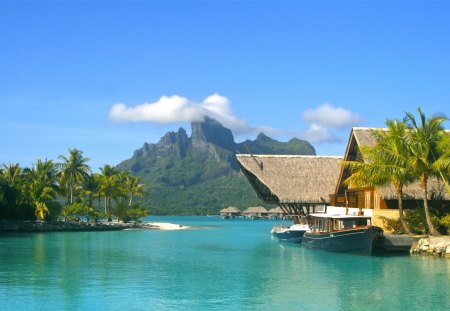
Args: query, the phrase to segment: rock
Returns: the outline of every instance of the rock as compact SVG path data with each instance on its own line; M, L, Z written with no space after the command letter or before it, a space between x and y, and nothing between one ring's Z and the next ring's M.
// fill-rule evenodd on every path
M446 258L450 258L450 236L443 236L441 237L433 237L423 238L419 240L416 247L411 249L411 253L420 253L432 255L441 256Z

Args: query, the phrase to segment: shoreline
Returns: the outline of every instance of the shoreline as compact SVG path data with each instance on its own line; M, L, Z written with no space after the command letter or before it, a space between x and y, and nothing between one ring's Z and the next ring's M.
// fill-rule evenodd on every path
M106 221L92 222L93 221L85 222L55 221L53 222L29 221L0 220L0 233L23 233L46 232L75 232L98 231L108 231L131 230L182 230L191 228L191 227L178 224L153 222L129 222L127 223L115 221L110 222Z

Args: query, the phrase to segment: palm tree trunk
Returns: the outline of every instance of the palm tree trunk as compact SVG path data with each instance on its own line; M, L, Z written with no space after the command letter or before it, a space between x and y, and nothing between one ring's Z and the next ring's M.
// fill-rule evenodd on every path
M436 236L440 236L441 234L437 231L432 222L429 210L428 202L427 183L427 178L423 176L422 175L421 179L423 194L424 208L426 219L427 224L431 235Z
M70 177L69 182L69 186L70 200L70 204L74 203L73 202L73 184L72 177Z
M73 202L73 187L70 187L70 204L74 203Z
M398 200L399 214L399 218L403 228L408 235L412 234L412 231L409 225L404 218L403 203L403 193L402 189L397 189Z
M108 222L111 222L112 221L111 206L111 197L109 197L108 200Z
M132 203L133 195L132 191L130 194L129 207L130 208Z

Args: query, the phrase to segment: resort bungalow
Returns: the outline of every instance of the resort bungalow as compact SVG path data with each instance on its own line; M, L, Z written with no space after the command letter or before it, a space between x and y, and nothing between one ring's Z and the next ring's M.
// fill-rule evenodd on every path
M256 207L250 207L243 211L243 215L245 218L254 219L268 219L268 212L264 207L260 206Z
M338 206L354 208L373 209L373 216L383 216L391 218L398 218L398 196L393 186L358 188L351 185L344 185L344 181L350 176L351 172L348 168L343 167L340 172L338 181L335 189L334 194L330 195L330 204L334 206ZM373 128L353 128L351 132L344 158L345 161L357 161L364 162L365 160L358 147L361 146L373 146L377 143L372 134ZM419 181L403 187L404 200L403 203L404 208L416 207L419 201L422 201L422 191ZM441 198L448 203L450 199L449 195L441 181L435 178L430 178L429 183L429 193ZM375 225L382 225L377 223L375 218Z
M398 196L393 186L373 187L359 188L352 185L345 185L344 182L351 174L350 169L342 167L334 193L330 197L330 205L352 208L370 209L374 225L384 227L380 217L395 218L399 218L398 205ZM344 158L345 161L357 161L364 162L365 160L359 149L360 146L375 146L376 141L372 135L373 128L366 128L354 127L351 132ZM403 187L403 207L406 209L415 207L423 201L422 191L419 181ZM450 197L442 182L435 178L430 178L428 184L429 194L438 197L442 199L443 204L450 204Z
M241 216L241 211L236 207L234 207L230 206L220 211L220 216L224 219L233 219Z
M283 210L282 210L280 206L273 208L268 211L268 217L271 219L282 219L285 214Z
M323 210L325 204L329 204L329 194L334 192L339 176L342 157L322 156L282 155L260 155L238 154L237 159L241 169L254 189L259 198L267 203L276 204L280 207L284 214L293 218L294 222L299 222L300 216L310 212Z

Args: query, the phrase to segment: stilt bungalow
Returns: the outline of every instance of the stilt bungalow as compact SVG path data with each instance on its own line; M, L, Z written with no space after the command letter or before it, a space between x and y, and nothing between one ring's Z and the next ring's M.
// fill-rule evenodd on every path
M250 207L243 211L243 215L245 218L252 219L268 219L268 211L264 207L260 206L256 207Z
M268 211L268 217L271 219L281 219L283 218L285 214L283 210L278 206L278 207L273 208Z
M242 214L240 210L236 207L234 207L230 206L220 211L220 216L224 219L234 219L241 216Z
M294 222L299 221L300 217L306 213L323 210L325 204L329 204L329 194L334 192L339 176L342 157L322 156L280 155L261 155L239 154L237 160L242 170L260 199L267 203L277 204L285 214L293 218Z

